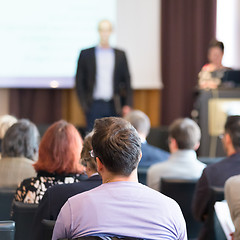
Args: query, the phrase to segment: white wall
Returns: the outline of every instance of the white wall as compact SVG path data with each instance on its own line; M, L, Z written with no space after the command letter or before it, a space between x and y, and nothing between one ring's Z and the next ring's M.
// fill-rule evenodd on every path
M237 69L240 69L240 13L240 1L238 0L217 0L217 33L216 35L217 39L223 42L225 46L225 51L223 61L223 65Z
M132 85L134 89L157 89L162 87L161 75L160 48L161 45L160 40L160 2L162 1L156 0L117 0L117 22L115 27L117 36L116 39L116 46L125 50L127 54L132 80Z

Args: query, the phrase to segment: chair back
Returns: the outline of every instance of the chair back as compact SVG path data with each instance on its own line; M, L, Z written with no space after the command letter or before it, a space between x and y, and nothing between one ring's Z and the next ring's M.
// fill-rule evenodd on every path
M13 217L12 217L15 222L15 240L31 240L31 233L33 225L34 216L38 206L38 204L31 204L20 202L14 201L13 204Z
M16 188L0 188L0 221L10 220L11 219L10 215L12 203L16 190Z
M210 190L211 191L209 207L208 212L208 216L206 224L205 224L208 228L208 239L214 240L218 240L215 230L217 229L215 226L215 222L214 217L215 219L215 211L214 206L216 202L216 201L220 201L224 200L224 188L220 187L211 187Z
M186 179L166 178L162 178L161 181L161 193L175 200L179 205L181 209L186 222L187 231L189 239L193 238L197 238L199 232L202 225L202 224L194 219L192 212L191 206L196 184L198 180L199 179Z
M53 231L54 227L56 221L55 220L51 220L43 219L41 223L43 226L44 236L44 240L51 240L52 238Z
M141 167L139 166L137 170L138 176L138 181L143 184L146 185L147 185L146 181L148 180L146 180L147 176L147 172L149 167Z
M149 133L147 137L147 142L152 145L160 148L166 151L169 151L168 142L167 143L168 135L168 127L166 126L162 126L160 127L153 127L151 128Z
M15 223L16 222L8 220L10 221L0 221L0 240L14 240L15 227Z
M198 159L200 161L207 165L210 165L218 162L224 159L224 157L207 157L199 156Z
M81 237L73 239L65 239L67 238L59 239L57 240L96 240L107 239L111 240L109 239L114 240L145 240L141 238L127 237L129 236L114 237L110 237L106 236L102 237L94 236L84 236L82 237Z

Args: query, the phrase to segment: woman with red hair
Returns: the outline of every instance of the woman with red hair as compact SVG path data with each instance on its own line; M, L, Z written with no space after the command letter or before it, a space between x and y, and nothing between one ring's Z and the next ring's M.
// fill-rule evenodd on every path
M27 203L34 203L38 204L42 198L46 190L50 187L56 184L79 182L83 177L82 175L84 168L79 162L81 157L82 143L82 139L79 133L75 127L71 124L63 120L59 120L61 121L56 122L49 127L43 136L39 148L39 157L37 162L33 166L37 173L37 177L25 179L18 187L15 196L15 201L19 201Z

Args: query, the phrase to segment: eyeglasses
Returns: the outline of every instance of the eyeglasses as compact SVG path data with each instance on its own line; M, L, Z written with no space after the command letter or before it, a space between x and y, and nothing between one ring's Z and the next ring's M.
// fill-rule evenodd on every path
M90 152L89 150L89 153L92 159L93 158L94 158L96 162L96 157L97 157L92 149ZM99 160L102 162L100 158L99 157L98 155Z
M90 156L93 158L95 158L96 157L93 150L92 150L90 151L89 152Z
M222 140L223 139L225 134L221 134L217 137L220 137L218 138Z

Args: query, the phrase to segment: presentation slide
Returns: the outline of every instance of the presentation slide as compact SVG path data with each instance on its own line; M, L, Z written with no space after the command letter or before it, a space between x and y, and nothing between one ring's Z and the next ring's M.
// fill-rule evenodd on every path
M97 25L100 20L104 19L108 19L116 24L116 0L41 0L8 0L1 4L0 15L0 88L73 88L75 83L75 77L78 58L81 50L98 44L98 38ZM114 33L111 39L111 44L114 45L116 41L116 34Z

